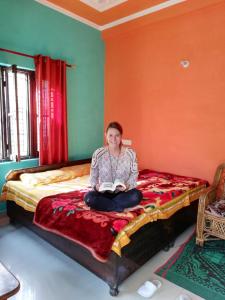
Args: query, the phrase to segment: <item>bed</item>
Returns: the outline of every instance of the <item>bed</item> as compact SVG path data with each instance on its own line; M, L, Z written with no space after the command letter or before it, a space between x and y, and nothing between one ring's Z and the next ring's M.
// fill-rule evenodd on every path
M143 192L144 197L140 205L123 213L112 214L108 213L92 212L77 195L84 195L90 188L88 184L88 176L90 165L90 159L85 160L73 161L56 165L28 168L11 171L6 177L6 183L3 187L1 199L7 201L7 213L12 222L18 221L23 224L106 282L109 286L111 295L116 296L119 291L118 287L124 280L139 268L160 250L168 248L177 236L196 221L198 201L196 201L207 186L207 182L203 180L150 170L141 170L137 187ZM109 221L104 226L109 229L106 236L102 235L104 244L108 237L110 249L106 251L107 256L102 258L96 251L91 251L90 245L85 245L76 237L71 237L64 232L60 232L51 227L54 221L47 228L43 220L49 219L49 214L43 217L42 211L50 211L52 219L59 220L63 214L75 222L75 217L83 220L83 227L90 221L90 215L94 214L95 223L107 217ZM65 205L58 206L54 204L66 201L71 194L76 204L76 209L67 204L68 209L64 212ZM29 180L33 175L38 176L38 180L48 180L43 184L30 184ZM71 222L68 227L63 225L63 229L70 227ZM53 177L51 171L56 171ZM86 230L85 236L89 235Z

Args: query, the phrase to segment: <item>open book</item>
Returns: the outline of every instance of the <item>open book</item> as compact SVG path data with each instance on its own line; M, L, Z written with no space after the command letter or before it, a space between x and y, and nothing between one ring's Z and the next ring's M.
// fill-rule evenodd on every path
M99 190L99 192L104 192L106 191L113 192L117 191L117 188L120 187L124 187L126 190L126 185L118 179L117 179L113 182L115 183L109 182L104 182L100 185Z

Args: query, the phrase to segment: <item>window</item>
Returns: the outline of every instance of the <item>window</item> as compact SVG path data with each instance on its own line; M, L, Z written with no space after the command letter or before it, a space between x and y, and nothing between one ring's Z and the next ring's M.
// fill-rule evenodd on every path
M37 110L35 96L35 88L34 71L30 71L17 68L16 66L8 67L0 66L0 160L18 160L25 158L38 157L37 144Z

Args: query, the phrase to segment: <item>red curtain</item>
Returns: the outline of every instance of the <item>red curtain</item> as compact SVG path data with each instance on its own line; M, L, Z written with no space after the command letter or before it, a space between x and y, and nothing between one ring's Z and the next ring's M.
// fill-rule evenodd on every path
M39 104L39 118L40 122L39 131L39 148L40 165L51 164L63 162L68 160L68 148L67 125L67 116L66 93L66 63L59 60L54 60L48 57L39 55L35 57L35 65L36 69L35 73L36 79L36 87L37 97Z

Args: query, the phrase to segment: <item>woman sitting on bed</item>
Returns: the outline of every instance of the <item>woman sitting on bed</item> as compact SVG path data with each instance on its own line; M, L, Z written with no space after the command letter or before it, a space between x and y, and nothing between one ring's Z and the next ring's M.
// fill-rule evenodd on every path
M85 203L93 209L101 211L113 211L122 212L125 208L129 208L139 204L142 198L142 193L135 188L138 174L138 167L136 158L136 154L132 149L122 146L122 132L123 134L122 126L116 122L111 122L108 126L105 134L108 145L100 148L95 151L92 158L90 177L90 181L93 191L88 192L84 198ZM116 188L114 192L108 191L106 185L103 189L103 183L109 186L116 181L121 183Z

